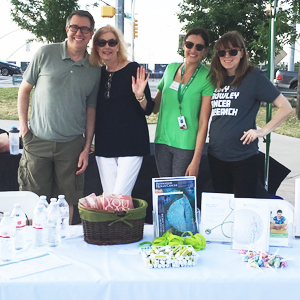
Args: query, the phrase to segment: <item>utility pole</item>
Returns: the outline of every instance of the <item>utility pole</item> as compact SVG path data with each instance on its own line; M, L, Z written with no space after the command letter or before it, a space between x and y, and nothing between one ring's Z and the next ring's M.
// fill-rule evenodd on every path
M295 49L295 43L291 45L290 50L290 57L288 67L288 71L294 71L294 65ZM294 29L296 29L296 22L294 22L294 26L293 24Z
M268 58L268 77L273 84L274 77L274 73L275 65L274 67L275 59L275 48L276 26L276 16L278 4L278 0L272 1L274 0L269 0L267 7L267 14L269 17L269 35ZM270 152L271 134L269 133L266 137L266 142L265 165L265 188L268 192L269 169L269 156ZM267 110L266 115L266 124L270 121L272 117L272 103L268 103L266 109Z
M115 17L115 27L118 28L124 35L124 0L116 0Z
M132 27L131 30L132 34L131 43L131 61L134 61L134 39L135 31L134 33L135 25L134 27L135 21L135 0L130 0L132 1L131 4L131 20L132 24L131 22Z

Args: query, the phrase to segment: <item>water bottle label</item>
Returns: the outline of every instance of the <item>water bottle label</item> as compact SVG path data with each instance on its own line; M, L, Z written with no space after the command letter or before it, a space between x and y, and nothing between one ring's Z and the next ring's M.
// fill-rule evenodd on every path
M17 220L16 228L22 228L26 226L26 221L19 220L18 222Z
M5 234L2 235L1 233L0 238L10 239L9 238L11 237L8 235L3 235Z
M33 229L43 229L43 225L41 224L33 224Z

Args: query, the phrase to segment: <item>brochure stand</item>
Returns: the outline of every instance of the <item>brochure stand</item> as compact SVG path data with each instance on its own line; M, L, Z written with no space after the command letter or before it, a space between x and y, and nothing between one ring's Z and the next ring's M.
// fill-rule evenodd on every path
M202 193L201 212L201 216L200 233L205 237L206 241L214 242L229 243L231 242L231 227L233 223L234 213L234 206L235 200L233 194L211 193Z
M174 234L179 235L186 231L190 231L194 234L197 233L197 215L196 182L196 178L193 176L186 176L182 177L176 177L154 178L152 180L153 211L154 237L162 236L167 230Z
M252 250L257 250L265 252L269 252L270 228L270 208L269 204L263 201L253 199L249 199L235 198L235 210L234 223L233 238L232 249L245 249L250 246Z

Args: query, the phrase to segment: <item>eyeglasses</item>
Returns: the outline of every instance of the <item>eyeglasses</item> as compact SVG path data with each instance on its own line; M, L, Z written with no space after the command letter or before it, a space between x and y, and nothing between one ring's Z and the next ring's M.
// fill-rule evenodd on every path
M196 50L198 51L202 51L205 47L205 45L201 44L196 44L196 45L192 42L188 41L185 41L185 45L188 49L192 49L194 45L195 45Z
M74 25L68 25L67 27L73 32L77 32L80 28L81 33L83 34L87 34L91 32L92 31L91 28L90 28L86 26L78 27L80 26Z
M110 72L108 76L108 80L105 85L106 90L104 94L104 97L107 99L111 98L110 97L110 91L111 87L112 79L114 72Z
M228 50L221 50L217 51L217 55L220 57L224 57L226 54L227 53L231 56L235 56L239 53L237 52L241 50L239 49L232 49Z
M104 47L108 42L109 47L115 47L118 43L118 41L114 39L107 40L101 39L97 40L95 41L97 42L95 42L97 46L102 47Z

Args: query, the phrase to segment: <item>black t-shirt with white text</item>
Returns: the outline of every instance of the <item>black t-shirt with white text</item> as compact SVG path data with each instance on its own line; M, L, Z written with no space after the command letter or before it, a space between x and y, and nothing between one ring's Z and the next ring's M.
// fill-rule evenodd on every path
M209 134L209 143L208 150L209 154L223 161L240 161L258 153L258 139L248 145L243 145L243 141L239 140L248 129L256 129L256 125L255 121L261 102L272 103L278 97L280 93L277 89L264 74L263 72L257 69L251 69L240 85L234 86L229 85L234 81L234 76L228 76L224 87L220 90L215 89L211 102L212 110L211 117L212 117Z

